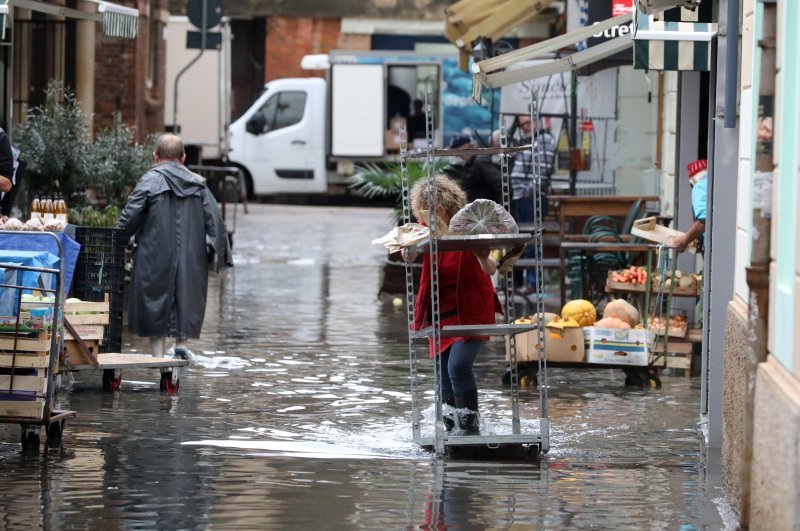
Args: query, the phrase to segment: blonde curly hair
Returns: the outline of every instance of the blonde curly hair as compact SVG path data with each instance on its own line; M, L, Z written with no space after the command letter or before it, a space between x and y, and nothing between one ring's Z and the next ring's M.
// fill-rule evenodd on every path
M453 180L443 175L436 175L431 183L429 178L425 177L420 178L411 189L410 198L412 212L417 220L428 223L430 189L432 185L435 192L436 202L451 218L466 205L466 195L462 188Z

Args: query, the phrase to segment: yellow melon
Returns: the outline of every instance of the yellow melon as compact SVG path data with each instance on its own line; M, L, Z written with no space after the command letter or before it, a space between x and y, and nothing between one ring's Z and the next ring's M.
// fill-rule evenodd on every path
M578 299L568 302L562 309L561 315L563 319L574 319L581 327L591 326L595 323L597 316L595 307L588 300Z

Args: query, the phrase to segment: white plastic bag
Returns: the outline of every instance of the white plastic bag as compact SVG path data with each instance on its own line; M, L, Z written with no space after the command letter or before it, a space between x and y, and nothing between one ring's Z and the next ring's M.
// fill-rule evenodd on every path
M454 215L449 226L451 234L464 235L495 234L513 234L519 232L517 224L513 217L502 206L491 200L485 199L478 199L465 206Z

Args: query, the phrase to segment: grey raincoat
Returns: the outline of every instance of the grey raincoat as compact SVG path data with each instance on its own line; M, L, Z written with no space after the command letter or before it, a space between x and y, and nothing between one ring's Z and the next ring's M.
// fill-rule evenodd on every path
M137 243L130 289L129 328L131 332L144 337L163 336L182 338L198 338L203 324L206 301L208 265L206 242L207 235L216 252L218 268L232 265L227 230L215 200L202 177L189 171L184 165L175 161L169 161L154 166L141 177L130 196L117 224L126 239L135 234Z

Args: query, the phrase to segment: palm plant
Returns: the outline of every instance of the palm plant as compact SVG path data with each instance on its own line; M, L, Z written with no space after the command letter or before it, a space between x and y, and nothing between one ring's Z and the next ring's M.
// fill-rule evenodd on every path
M396 223L402 216L402 188L401 163L391 163L384 165L379 165L375 163L366 163L356 166L356 171L349 179L348 187L358 195L370 199L393 199L395 203L394 216ZM408 182L409 189L420 179L428 176L428 161L409 160L407 164ZM447 160L435 159L432 168L434 174L441 174L449 164Z

